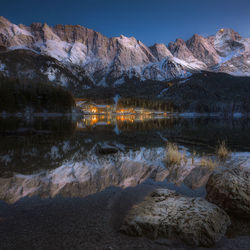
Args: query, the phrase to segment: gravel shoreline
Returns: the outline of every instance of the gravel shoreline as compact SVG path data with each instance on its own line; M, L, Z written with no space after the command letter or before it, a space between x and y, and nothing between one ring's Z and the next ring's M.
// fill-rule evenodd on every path
M120 233L119 228L124 217L129 208L135 203L140 201L150 192L156 188L154 185L142 184L134 188L123 189L114 187L110 187L99 193L82 198L69 198L57 197L53 199L29 198L25 198L12 205L0 201L0 249L193 249L192 247L184 245L183 243L164 239L159 239L154 241L146 238L129 237ZM226 237L217 244L213 249L249 249L250 241L250 221L240 221L234 217L232 226L229 229ZM198 249L206 249L204 248L195 248Z

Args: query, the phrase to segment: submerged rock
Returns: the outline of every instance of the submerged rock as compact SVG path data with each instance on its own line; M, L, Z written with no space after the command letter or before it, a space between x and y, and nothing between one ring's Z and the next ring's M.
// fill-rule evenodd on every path
M201 198L184 197L171 190L165 189L157 189L143 200L144 201L134 206L126 216L120 230L127 234L135 236L146 236L155 239L159 237L178 239L182 240L188 244L199 246L211 246L222 238L231 222L229 217L223 210Z
M228 169L222 172L216 172L211 175L206 186L207 192L207 200L216 204L220 207L224 209L229 213L237 214L244 217L250 217L250 169L245 168L241 167L236 167L232 169Z
M97 153L102 154L113 154L118 152L118 148L112 145L104 144L98 144L96 148L97 152Z
M189 174L183 181L185 185L193 189L199 188L205 186L212 172L212 170L207 167L201 166L197 167L194 167Z

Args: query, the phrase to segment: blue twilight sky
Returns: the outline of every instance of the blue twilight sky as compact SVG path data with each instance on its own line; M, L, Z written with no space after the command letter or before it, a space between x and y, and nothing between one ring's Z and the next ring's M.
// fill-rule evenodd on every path
M250 37L250 0L147 0L49 0L45 0L41 1L37 0L1 0L0 14L16 24L22 23L28 25L34 22L45 22L50 25L61 24L79 24L92 29L96 30L109 37L122 35L129 36L133 36L140 40L147 45L151 45L155 43L167 43L178 38L187 39L195 33L203 35L209 35L214 34L219 28L226 27L232 28L237 31L243 36Z

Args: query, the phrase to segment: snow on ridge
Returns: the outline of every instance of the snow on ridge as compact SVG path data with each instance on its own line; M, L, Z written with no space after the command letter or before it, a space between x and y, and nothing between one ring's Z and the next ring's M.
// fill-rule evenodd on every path
M12 46L8 48L11 50L16 50L20 49L31 50L31 49L24 45L15 45L17 46Z
M119 86L125 83L125 80L123 76L122 78L120 78L113 83L114 86Z
M19 26L14 24L10 24L10 26L9 27L5 27L1 29L1 33L5 35L6 36L10 35L13 36L17 36L21 35L33 37L33 35L28 31L19 27Z
M226 62L230 60L234 57L238 56L239 54L239 52L237 51L232 51L229 53L224 57L220 57L220 61L219 64L225 63Z
M106 77L104 76L97 84L97 86L108 87L108 85L106 81Z
M91 60L87 55L87 48L84 44L79 42L71 43L59 40L48 40L44 42L40 40L35 43L34 46L37 50L41 50L42 53L50 56L58 60L59 61L66 63L68 62L74 64L82 65L87 63L87 62Z
M33 37L33 36L29 31L22 29L18 26L14 24L12 24L12 29L14 33L14 34L18 35L22 35L29 36Z
M0 60L0 72L1 72L6 76L8 76L9 72L6 68L6 65L2 63L1 62Z
M66 42L62 41L49 40L44 43L41 44L40 48L42 52L60 61L62 61L66 59L68 59L69 55L68 52L70 48L70 44Z
M183 60L176 57L171 58L177 63L187 68L188 69L199 70L204 69L201 65L196 62L191 62L189 63Z
M228 73L231 75L236 76L243 76L250 77L250 72L237 71L233 71Z
M165 92L166 92L170 89L168 88L163 89L160 93L159 93L157 97L163 97Z
M60 76L60 80L61 86L66 87L68 86L68 80L63 74Z

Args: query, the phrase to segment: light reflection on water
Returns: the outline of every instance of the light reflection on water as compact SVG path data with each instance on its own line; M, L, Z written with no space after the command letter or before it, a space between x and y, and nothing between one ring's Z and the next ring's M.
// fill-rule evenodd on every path
M141 115L137 115L131 114L133 115L90 115L86 116L82 119L77 122L77 128L79 129L87 127L100 126L113 126L117 125L122 127L123 122L124 123L130 123L132 124L138 122L136 123L141 123L152 120L156 120L164 118L166 118L166 116L158 117L160 116L155 116L148 114Z

